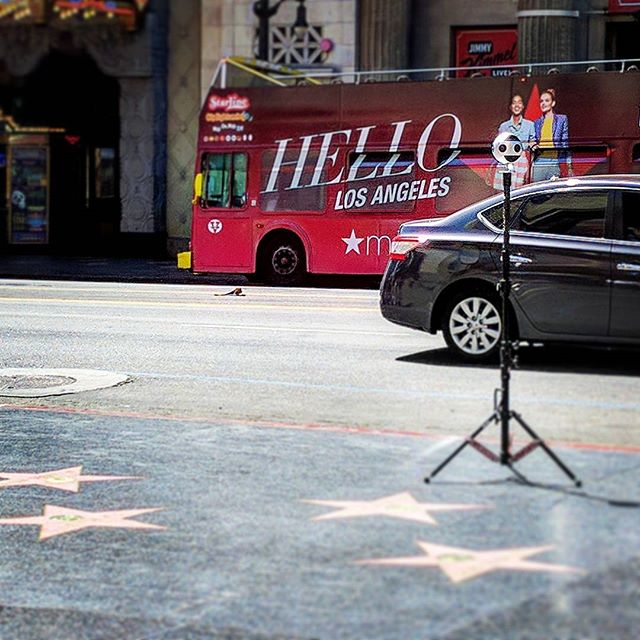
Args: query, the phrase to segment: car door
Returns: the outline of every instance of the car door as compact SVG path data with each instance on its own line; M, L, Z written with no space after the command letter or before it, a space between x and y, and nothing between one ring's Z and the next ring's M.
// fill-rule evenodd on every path
M611 317L609 334L613 337L640 339L640 191L619 191L616 199L614 237L612 245L612 272Z
M603 190L568 191L552 190L529 197L519 209L511 236L511 251L510 260L514 299L537 332L547 335L607 336L610 305L610 266L611 240L605 238L605 225L609 203L608 193Z

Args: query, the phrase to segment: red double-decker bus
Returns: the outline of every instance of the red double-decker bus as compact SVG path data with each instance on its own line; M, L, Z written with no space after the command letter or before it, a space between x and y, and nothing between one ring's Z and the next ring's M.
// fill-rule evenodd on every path
M510 120L513 96L520 96L523 103L522 117L529 123L528 162L521 180L535 179L532 167L538 160L540 137L561 135L542 126L543 101L550 88L557 122L562 122L564 140L546 153L561 160L563 175L640 172L640 73L625 71L513 75L505 77L454 78L442 81L334 82L287 86L212 87L203 106L199 124L191 240L191 265L193 272L257 274L263 281L285 284L298 281L306 274L381 274L387 262L392 240L400 224L409 219L446 216L470 203L498 192L490 146L499 128Z

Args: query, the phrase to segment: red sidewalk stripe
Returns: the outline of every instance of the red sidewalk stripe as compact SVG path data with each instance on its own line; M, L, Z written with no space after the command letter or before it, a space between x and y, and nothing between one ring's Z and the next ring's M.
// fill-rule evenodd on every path
M308 431L365 435L416 438L430 440L442 440L454 438L462 439L463 436L437 434L389 429L374 429L361 426L352 426L341 424L334 425L325 423L298 423L279 421L228 418L222 419L213 419L209 417L194 417L170 416L136 412L108 411L92 409L81 409L61 407L33 406L16 406L4 404L0 406L0 410L21 411L76 415L92 415L101 417L128 418L144 420L157 420L192 423L206 423L220 426L270 428L274 429ZM602 443L576 443L560 441L546 441L550 446L578 450L632 454L640 453L640 446L634 445L622 445ZM485 438L489 442L498 442L499 438Z

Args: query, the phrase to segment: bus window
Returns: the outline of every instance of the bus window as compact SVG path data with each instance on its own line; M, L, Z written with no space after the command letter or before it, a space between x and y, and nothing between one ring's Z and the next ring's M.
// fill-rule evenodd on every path
M609 152L608 147L601 145L593 146L575 146L570 149L572 164L573 176L592 175L605 174L609 173Z
M632 155L632 162L635 164L640 164L640 144L636 144L633 146Z
M313 178L319 154L318 149L310 149L307 154L301 171L297 172L297 162L300 151L295 149L287 149L279 167L271 191L265 192L267 186L273 178L273 167L276 157L276 152L271 150L262 153L262 182L260 198L260 209L265 212L305 212L309 211L324 212L326 207L326 187L323 183L327 180L326 167L322 170L317 186L309 186Z
M391 211L407 212L415 210L416 199L424 197L424 189L423 185L415 181L415 156L413 152L368 152L364 153L350 152L348 159L348 173L349 181L346 186L357 190L361 187L366 185L366 193L362 197L362 203L353 208L354 212L378 212L385 213ZM346 205L348 196L344 195Z
M471 203L496 194L502 183L501 175L497 171L497 164L492 155L488 145L483 148L465 148L459 149L443 148L438 151L437 160L439 166L446 162L436 174L439 178L450 177L450 188L446 196L435 198L435 211L440 215L446 215L463 208Z
M203 186L202 205L208 208L242 208L246 205L247 177L247 153L209 153L204 155L202 160Z
M394 153L384 152L374 152L360 153L352 152L349 156L349 175L352 180L359 180L371 175L374 177L385 177L399 175L413 175L414 154L411 152L398 152Z

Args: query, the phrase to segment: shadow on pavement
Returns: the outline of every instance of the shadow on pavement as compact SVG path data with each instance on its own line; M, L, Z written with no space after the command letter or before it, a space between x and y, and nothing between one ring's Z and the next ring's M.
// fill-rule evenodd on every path
M548 346L520 347L518 354L518 369L528 371L542 371L556 373L577 373L622 376L640 376L640 349L620 349L577 346ZM397 361L440 366L460 366L490 369L499 369L498 361L491 363L469 363L455 356L446 347L397 357Z

